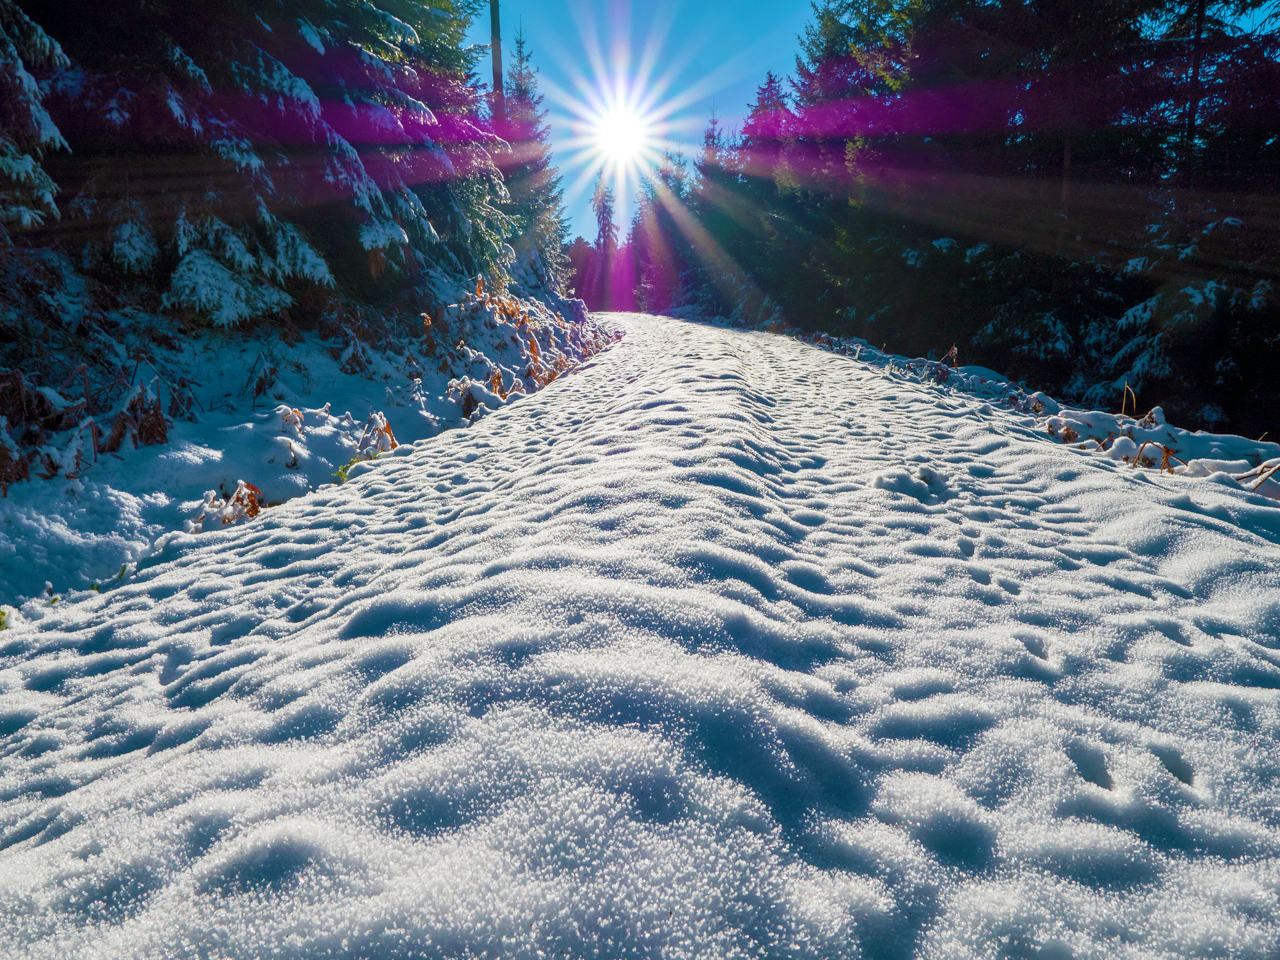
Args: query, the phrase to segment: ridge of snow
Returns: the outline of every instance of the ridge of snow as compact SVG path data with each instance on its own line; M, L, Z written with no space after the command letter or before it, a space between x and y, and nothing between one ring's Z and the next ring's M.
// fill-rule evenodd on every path
M833 337L826 334L805 334L795 331L795 338L832 352L861 359L884 368L890 377L905 377L975 397L993 400L1017 413L1029 415L1025 423L1043 431L1059 442L1128 463L1135 468L1144 468L1194 476L1208 476L1189 465L1198 461L1232 463L1237 467L1227 482L1254 481L1249 491L1280 501L1280 481L1257 472L1280 456L1280 443L1249 440L1243 436L1184 430L1168 424L1159 405L1141 417L1072 407L1040 392L1030 392L997 372L978 366L951 367L940 361L908 358L883 352L862 339Z
M171 421L167 443L137 447L126 441L118 452L94 455L88 421L50 439L40 453L58 467L54 477L13 484L0 502L0 602L16 603L39 594L47 580L61 593L86 590L144 559L164 534L180 529L200 512L206 490L230 499L241 479L255 485L270 506L330 483L352 458L365 454L361 437L372 416L388 419L398 440L413 443L453 426L467 426L489 412L534 392L604 348L607 339L587 317L580 301L557 301L555 305L471 295L443 311L444 326L433 324L431 338L404 337L394 354L369 349L349 329L329 341L310 336L290 347L272 334L259 338L206 334L188 338L172 351L155 350L154 362L139 367L135 393L148 381L159 390ZM58 411L76 405L50 388L37 388ZM112 413L96 418L103 437L110 432L112 419L127 407L130 393ZM498 374L501 392L485 389ZM0 423L0 443L8 436Z

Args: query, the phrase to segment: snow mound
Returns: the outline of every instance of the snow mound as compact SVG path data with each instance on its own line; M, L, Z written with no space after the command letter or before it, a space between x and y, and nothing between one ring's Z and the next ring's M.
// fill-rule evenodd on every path
M135 575L102 595L26 603L0 642L0 953L8 957L1073 957L1277 956L1280 934L1280 509L1239 486L1135 467L1055 441L1030 414L782 337L621 315L611 321L635 334L545 390L463 429L401 446L345 483L298 497L242 526L171 538Z
M0 418L0 553L0 602L19 603L38 594L47 580L58 594L98 587L121 576L150 553L161 536L188 526L194 531L233 522L347 476L354 466L391 452L397 441L414 442L455 426L469 426L488 413L543 388L613 342L588 317L580 301L557 300L556 307L477 290L378 351L343 324L331 324L328 338L270 331L254 338L207 334L172 342L172 350L148 344L147 360L129 361L121 368L133 384L107 415L85 416L86 399L36 387L50 411L42 444L20 451ZM6 482L5 463L22 465L27 480ZM244 489L253 491L254 509L247 509ZM13 371L10 386L23 382Z
M1185 430L1168 424L1159 405L1142 416L1070 408L1041 392L1030 392L996 372L981 366L951 367L937 360L911 359L878 350L862 339L798 333L796 339L841 355L853 357L881 367L892 377L942 385L968 396L989 399L1012 411L1030 416L1027 422L1060 442L1141 468L1155 468L1163 472L1200 477L1212 477L1218 482L1238 485L1272 500L1280 500L1280 443L1252 441L1244 437Z

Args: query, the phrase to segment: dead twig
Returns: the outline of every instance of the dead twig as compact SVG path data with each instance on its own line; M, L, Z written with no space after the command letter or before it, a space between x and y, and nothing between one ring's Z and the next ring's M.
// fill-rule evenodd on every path
M1261 475L1258 481L1250 489L1251 492L1257 491L1265 482L1275 476L1280 470L1280 463L1278 463L1268 471L1265 475Z

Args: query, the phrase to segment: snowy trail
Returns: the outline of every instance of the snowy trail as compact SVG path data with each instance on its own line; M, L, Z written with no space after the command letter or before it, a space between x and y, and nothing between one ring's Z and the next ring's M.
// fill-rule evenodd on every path
M1237 488L1133 468L1056 444L1011 415L943 387L908 382L790 340L651 318L615 316L628 336L571 377L478 422L352 472L358 479L276 507L250 526L172 541L163 557L121 587L0 635L0 949L9 957L457 957L1275 957L1280 950L1280 509Z

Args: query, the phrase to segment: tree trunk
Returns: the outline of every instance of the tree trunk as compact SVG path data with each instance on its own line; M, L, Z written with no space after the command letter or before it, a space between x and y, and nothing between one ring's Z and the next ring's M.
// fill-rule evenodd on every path
M500 20L499 0L490 0L491 24L491 41L493 84L493 109L495 120L502 120L505 116L505 101L503 77Z

